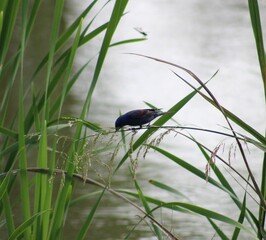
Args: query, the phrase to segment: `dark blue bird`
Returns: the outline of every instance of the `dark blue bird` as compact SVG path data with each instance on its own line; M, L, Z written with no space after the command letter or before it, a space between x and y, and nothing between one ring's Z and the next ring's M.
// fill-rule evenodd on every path
M117 118L117 119L115 122L115 126L116 130L118 130L124 126L128 125L131 126L140 126L141 129L142 125L149 123L154 119L159 116L167 113L168 112L163 112L159 109L140 109L138 110L134 110L126 113Z

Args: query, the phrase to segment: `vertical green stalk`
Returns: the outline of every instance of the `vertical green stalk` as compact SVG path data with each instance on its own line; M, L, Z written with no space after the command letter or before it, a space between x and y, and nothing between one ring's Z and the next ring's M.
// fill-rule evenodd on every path
M266 153L264 153L264 156L262 168L262 173L261 190L264 197L265 202L266 200ZM260 230L265 232L265 220L266 210L261 207L260 206L259 213L259 223L261 228L262 229ZM262 234L257 235L262 239ZM263 203L259 204L262 205L262 204Z
M257 0L249 0L248 3L249 3L249 7L251 20L252 25L257 49L258 58L259 60L262 77L264 87L265 101L266 99L266 58L265 54L263 36L262 29L261 25L259 8Z
M91 98L100 74L104 61L111 42L113 35L123 14L125 9L128 2L128 0L116 0L112 13L103 42L101 48L99 56L97 62L93 77L87 96L86 101L84 105L83 112L84 116L81 116L82 119L86 114L88 108L89 109Z
M56 42L57 42L61 18L64 4L64 0L57 0L56 3L54 14L54 18L51 36L50 47L49 55L48 60L47 72L46 79L45 95L44 110L44 119L48 120L49 118L49 114L48 116L49 111L48 104L49 106L48 95L48 90L51 77L52 69L53 64L54 60L56 46Z
M66 67L66 71L65 78L63 86L62 94L61 95L61 99L60 103L58 116L60 117L64 101L66 96L69 79L70 79L73 67L74 61L75 56L78 48L82 26L83 19L81 19L78 27L76 36L72 45L72 46L68 60L68 63Z
M152 212L144 195L137 181L134 176L134 173L130 170L132 177L134 180L135 187L138 192L138 197L139 199L142 203L143 207L144 207L147 214L148 215L152 217L154 217L153 216ZM162 234L160 230L157 225L152 222L151 221L152 227L156 236L158 240L162 240L163 239Z
M24 221L30 220L30 210L29 189L28 176L26 171L27 167L27 163L26 150L25 142L24 119L24 101L23 103L24 95L24 89L23 85L24 83L23 79L24 57L26 34L27 8L28 4L27 0L22 0L22 15L21 46L21 71L20 75L19 94L19 127L18 125L19 133L19 167L21 170L20 178L21 188L20 190L21 194L21 199ZM31 232L29 227L25 232L25 239L30 239Z
M252 25L256 44L258 57L259 60L262 77L262 78L264 86L265 106L266 104L266 59L264 46L263 35L260 18L259 6L257 0L250 0L248 1L249 5L249 8L251 20ZM265 209L261 206L263 206L263 202L261 200L259 210L259 223L258 236L261 240L262 238L262 232L264 231L265 225L265 213L266 215ZM262 168L262 172L261 191L264 198L264 203L266 200L266 153L264 153L264 156Z
M67 204L67 201L68 195L72 188L71 186L72 182L69 180L67 178L61 193L59 194L55 208L55 213L52 220L52 225L51 223L52 229L50 235L50 239L53 239L58 237L59 232L58 230L62 224L64 215L66 210L65 208ZM74 57L78 47L82 25L82 18L73 44L70 54L69 59L67 66L66 77L66 78L62 95L60 103L59 112L60 115L61 110L64 100L66 92L67 83L69 80L71 73L71 72L73 65ZM73 159L75 158L74 153L77 152L74 149L70 150L70 155L71 155L69 159ZM69 175L73 174L74 169L74 167L71 172L71 174L69 171Z
M123 12L127 4L128 0L116 0L109 23L106 32L101 48L99 56L97 62L94 74L83 108L81 115L82 120L84 118L87 112L90 101L101 71L105 57L109 48L110 43L113 35L120 20L123 14ZM68 198L69 194L72 189L72 179L66 178L64 185L57 199L56 205L51 225L52 226L49 237L51 239L56 239L60 235L62 222L64 214L67 210ZM79 146L78 142L75 144L73 144L69 152L69 156L67 160L67 164L66 168L67 172L67 176L72 176L74 169L74 162L75 156L80 146ZM82 125L78 125L74 138L77 139L79 138L82 130Z
M46 206L46 201L45 203L48 185L47 178L47 174L37 174L36 178L35 191L35 205L34 214L37 214L46 210L48 210L44 207ZM39 146L37 165L38 168L47 168L47 135L46 122L45 120L42 124L41 136ZM48 214L49 216L49 212L48 212L44 214L40 214L34 224L34 236L42 236L41 239L46 239L46 234L48 233L43 230L43 220L44 216Z
M3 25L3 11L0 11L0 36L1 36ZM1 71L0 70L0 72L1 72Z
M1 4L0 5L3 11L4 17L3 15L4 21L3 19L4 22L2 30L0 37L0 66L4 66L4 60L8 51L12 36L19 7L20 1L21 0L15 0L9 1L1 0ZM1 72L2 68L0 68L0 74L1 76Z
M2 0L0 3L0 82L1 82L4 65L4 61L6 53L8 50L8 48L13 31L15 22L17 17L17 13L19 5L19 1L12 1L12 3L7 0ZM1 215L3 210L5 218L7 231L9 236L11 235L15 228L12 210L8 190L7 192L7 188L4 193L3 198L1 198L0 209L0 213ZM1 114L0 119L0 126L2 127L5 117L8 108L4 108L7 102L6 97L10 92L10 88L6 87L4 95L1 100L0 109ZM1 145L1 150L4 150L8 145L8 136ZM0 157L0 161L1 171L3 167L4 167L2 163L4 158ZM14 72L13 76L15 76L15 71L17 73L18 65L13 68ZM8 84L13 81L10 79ZM1 183L3 184L3 180ZM8 184L10 184L10 180ZM8 188L8 186L5 187Z

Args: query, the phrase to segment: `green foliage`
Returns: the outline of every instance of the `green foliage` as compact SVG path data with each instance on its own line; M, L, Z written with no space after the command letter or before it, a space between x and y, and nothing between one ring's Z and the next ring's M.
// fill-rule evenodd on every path
M64 0L55 1L52 23L50 27L51 34L46 54L43 59L36 59L39 63L31 77L25 77L26 65L26 53L33 28L44 1L39 0L33 1L14 1L2 0L0 6L0 81L5 90L1 102L0 129L2 145L0 150L1 172L0 193L0 214L6 224L0 226L7 228L7 235L12 239L22 238L29 239L35 239L40 237L44 239L61 239L64 228L64 219L68 213L69 205L73 193L74 183L72 177L76 171L74 162L76 152L81 152L86 141L76 141L89 129L96 132L104 132L98 125L84 120L89 110L89 105L106 57L114 33L124 13L127 4L127 0L119 0L115 1L109 21L93 29L91 27L92 23L97 16L91 16L95 6L99 5L98 1L92 1L70 26L61 33L62 19L65 4ZM86 101L80 117L62 117L62 108L69 93L83 71L91 62L90 60L75 72L74 69L75 59L78 49L100 35L104 34L102 45L99 50L98 58ZM58 140L60 136L59 131L76 125L75 137L67 154L67 164L61 166L67 170L68 178L62 178L62 182L54 197L54 189L58 187L54 180L54 175L58 150ZM18 174L20 181L20 192L21 210L23 214L22 224L16 227L12 206L11 191L14 186L14 175ZM93 219L98 205L105 191L103 191L76 238L85 239L88 228ZM30 161L29 156L29 149L38 149L37 159L35 169L44 169L33 178L28 174ZM18 113L14 114L12 122L8 121L9 108L14 92L18 95ZM10 47L17 30L15 25L19 25L19 40L14 53L10 51ZM142 39L128 39L115 44L112 46L138 41ZM41 83L37 82L41 72L45 75ZM55 97L53 93L59 90L61 94ZM89 20L85 27L83 23L84 19ZM56 200L56 205L53 204L52 198ZM32 102L25 101L31 97ZM111 2L107 1L102 8ZM41 86L40 90L34 90ZM30 89L28 84L30 78Z
M36 60L38 64L31 77L25 77L26 65L26 55L33 28L43 1L37 0L30 3L26 0L18 1L1 0L0 5L0 83L5 89L0 105L0 133L1 139L0 160L1 164L0 183L0 216L4 223L0 227L5 228L9 239L37 239L62 239L65 224L69 211L73 205L94 195L98 196L76 235L76 239L86 239L92 222L106 192L132 206L142 215L139 223L148 219L151 231L159 240L166 236L172 239L180 239L157 220L157 210L164 208L177 212L196 215L206 218L210 225L221 239L240 239L240 233L244 232L252 239L265 239L266 177L266 138L256 130L255 126L251 126L221 105L209 89L193 72L179 65L157 58L136 54L140 57L144 57L182 70L195 80L201 87L196 87L174 72L173 73L192 88L192 92L179 101L162 116L136 139L132 129L122 129L121 140L114 148L113 132L103 129L97 124L85 120L90 113L91 101L99 79L109 48L145 40L146 38L127 39L112 43L113 36L125 11L128 0L115 0L109 21L92 30L91 26L98 14L89 16L100 2L96 0L91 2L69 27L60 33L65 0L54 1L53 23L50 30L49 46L44 57ZM231 132L230 134L216 132L212 133L225 135L235 140L250 178L246 178L213 150L209 149L191 135L179 132L183 137L195 143L195 149L200 151L209 170L204 172L189 163L189 159L183 159L158 146L165 135L178 129L186 129L179 126L163 126L170 120L197 95L199 95L219 111L224 117ZM200 180L206 181L218 190L228 195L239 212L238 219L233 219L223 214L197 205L181 192L173 187L156 180L150 180L150 184L162 192L166 192L183 201L168 202L145 195L144 189L138 181L135 168L141 149L145 154L150 150L154 150L158 156L162 156L195 176ZM88 43L101 34L104 34L98 53L93 75L89 82L87 95L79 116L62 116L62 110L68 95L84 70L91 64L92 58L75 71L75 58L80 47ZM113 152L111 162L116 164L115 170L109 169L110 175L107 181L103 184L87 176L85 166L81 175L81 159L87 156L88 160L107 150L103 146L97 147L100 136L110 136L110 145ZM258 2L254 0L248 0L251 18L266 97L266 64ZM130 173L134 181L136 192L127 190L117 190L110 187L112 174L117 174L129 158L132 162ZM263 164L261 176L255 176L246 158L242 145L247 143L252 144L260 151L264 152ZM243 199L239 197L229 180L215 163L214 158L226 165L234 174L238 175L252 191L251 195L245 188ZM100 191L91 192L75 200L73 196L76 180L99 187ZM19 180L20 188L18 197L22 214L22 223L17 224L14 213L12 191L15 186L16 175ZM14 92L18 95L17 110L9 121L8 115ZM19 23L19 40L14 53L9 50L15 34L15 26ZM259 199L258 214L251 209L247 201L248 196ZM216 223L221 222L233 227L232 238ZM232 126L231 120L246 134L238 134ZM41 71L46 75L41 81L41 88L36 91ZM61 152L59 142L63 138L68 146ZM60 154L64 155L65 162L58 166L57 159ZM36 150L36 160L32 162L30 158L30 150ZM72 128L68 136L60 135L61 131ZM118 153L121 144L126 152L119 157ZM158 130L166 129L164 133L153 139ZM130 238L131 233L138 227L137 223L126 238ZM87 149L88 141L92 142L91 149ZM138 205L129 199L139 199ZM176 229L178 235L182 235L182 229ZM212 171L216 177L209 176L208 171ZM196 129L210 132L212 130ZM53 94L59 90L61 94ZM105 7L111 1L106 1ZM130 134L130 141L126 143ZM60 184L55 180L59 178ZM29 104L26 99L31 99Z

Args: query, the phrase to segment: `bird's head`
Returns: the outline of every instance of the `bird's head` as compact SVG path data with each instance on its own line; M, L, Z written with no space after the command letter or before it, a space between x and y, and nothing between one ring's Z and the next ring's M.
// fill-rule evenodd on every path
M116 131L117 131L124 126L123 121L123 119L121 115L120 118L119 116L115 122L115 127Z

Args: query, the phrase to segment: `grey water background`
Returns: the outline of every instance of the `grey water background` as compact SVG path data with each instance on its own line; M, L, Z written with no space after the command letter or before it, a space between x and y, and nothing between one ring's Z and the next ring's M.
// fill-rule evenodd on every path
M110 49L94 94L88 120L99 123L102 127L109 129L114 126L114 122L120 111L123 113L132 109L145 108L144 100L166 111L192 90L169 70L174 70L193 83L193 79L180 70L143 58L124 53L139 53L163 59L188 68L198 75L205 82L219 69L218 73L208 85L220 103L263 134L265 130L265 110L263 88L253 35L246 1L220 1L192 0L182 1L160 0L145 1L135 0L128 3L127 14L123 18L114 37L113 42L142 36L133 28L142 28L148 35L146 41L112 48ZM152 179L166 183L186 195L195 204L238 219L238 210L227 195L211 186L207 181L202 181L161 155L150 151L145 159L139 157L136 175L145 194L166 201L186 201L182 197L169 194L150 185L148 181ZM140 213L114 196L107 194L97 211L88 239L123 239L126 235L140 219ZM182 239L219 239L205 218L162 209L156 214L164 225ZM182 126L191 126L224 131L227 126L222 115L199 96L194 99L173 118ZM181 136L171 133L166 136L159 146L205 171L206 162L195 145ZM88 89L93 71L93 61L91 67L87 68L71 93L64 110L66 114L74 115L79 113ZM37 55L42 55L42 46L48 42L46 25L53 10L52 1L48 1L43 9L43 23L40 17L39 27L34 30L34 39L32 39L32 54L27 65L33 63ZM74 205L66 222L67 226L63 239L73 239L89 211L94 199ZM189 132L211 149L223 144L219 153L227 160L233 140L223 137L206 133ZM78 51L76 69L97 54L101 41L97 39ZM133 182L128 170L129 160L122 169L116 173L111 186L115 188L133 188ZM245 150L255 176L260 176L261 172L263 153L250 145ZM87 5L88 1L68 1L63 18L67 26ZM131 239L154 239L145 223L140 223ZM229 179L239 195L243 197L243 189L217 159L217 164ZM231 156L231 164L246 177L247 173L237 150L235 156ZM93 28L108 19L112 3L96 18ZM98 189L78 182L76 192L77 196ZM233 227L218 223L230 235ZM248 198L251 209L257 209L257 205L252 199ZM265 5L262 5L262 19L265 23ZM246 233L240 239L251 239ZM177 125L173 121L166 125ZM119 135L114 139L119 140Z

